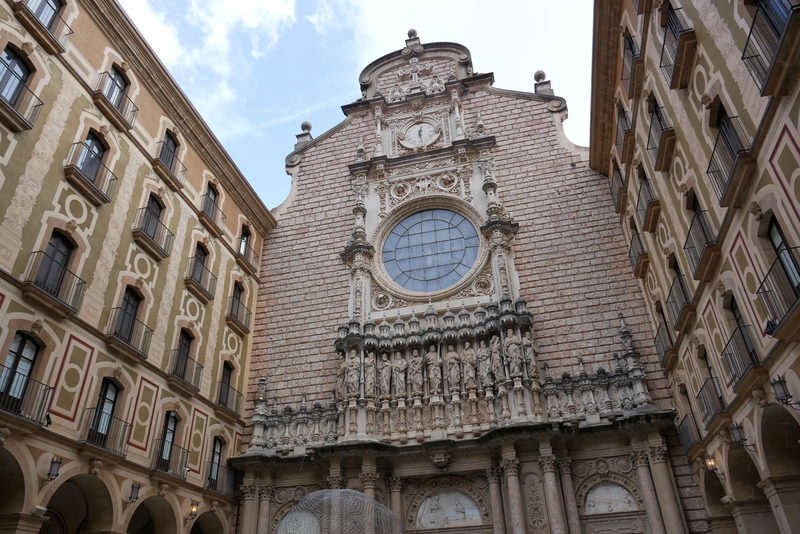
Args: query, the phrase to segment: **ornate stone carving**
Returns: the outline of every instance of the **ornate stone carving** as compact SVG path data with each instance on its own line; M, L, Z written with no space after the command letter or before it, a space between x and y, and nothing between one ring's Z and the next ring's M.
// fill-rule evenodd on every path
M546 506L542 494L541 481L537 475L530 473L524 478L525 504L526 512L528 523L528 530L529 534L543 534L550 533L544 512Z
M164 497L169 486L167 483L161 482L163 483L159 483L158 488L158 495L162 497Z
M519 459L513 458L506 458L500 461L500 466L503 470L506 477L513 476L518 476L519 472Z
M409 503L406 518L406 530L416 530L420 515L428 510L424 505L428 498L440 494L439 502L448 518L448 526L466 526L467 522L460 524L457 520L460 516L455 505L455 498L459 499L465 510L465 519L471 516L474 522L468 524L488 524L490 520L489 508L483 492L468 481L458 477L437 477L419 489ZM468 511L469 505L468 501L472 501L477 509L478 518L474 518Z
M450 451L429 451L429 457L434 465L440 469L446 468L449 463L451 455Z
M37 320L33 322L30 328L30 330L34 335L38 335L41 331L43 328L44 324L41 319L37 319Z
M543 472L556 472L556 456L552 455L539 456L538 461Z
M709 109L711 106L713 101L711 97L708 93L703 93L700 98L701 103L704 108Z
M327 476L327 484L329 489L344 489L346 482L346 478L343 476Z
M637 505L633 496L627 489L620 485L612 482L604 481L597 484L590 489L586 496L584 510L586 514L595 514L630 511L634 511L638 509Z
M571 458L560 458L557 460L558 466L558 470L561 475L567 475L571 474L572 466L572 462Z
M487 468L485 471L485 476L489 483L501 483L502 471L500 468Z
M386 479L388 484L389 490L392 492L398 492L402 491L404 481L402 477L396 476L391 476Z
M359 476L362 482L364 489L374 489L376 483L379 478L379 474L376 472L362 472Z
M657 446L649 448L649 452L650 458L653 463L659 463L666 462L667 458L667 450L665 446Z
M259 500L266 501L270 501L274 495L274 487L271 485L264 485L258 487Z
M638 451L634 451L630 454L635 467L637 468L642 467L649 467L649 459L648 454L646 450L640 450Z
M754 201L749 205L749 211L753 216L756 221L762 221L763 215L760 205Z

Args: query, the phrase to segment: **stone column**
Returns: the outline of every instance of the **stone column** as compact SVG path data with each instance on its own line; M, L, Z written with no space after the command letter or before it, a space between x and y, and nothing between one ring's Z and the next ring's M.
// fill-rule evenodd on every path
M667 451L665 446L656 446L649 449L650 462L652 470L653 480L661 509L665 528L667 534L686 534L685 524L683 520L683 513L677 496L669 467L667 463Z
M241 508L241 520L240 522L242 534L249 533L257 533L258 517L258 506L257 502L258 486L250 484L240 486L242 494L243 494Z
M516 458L504 458L500 464L506 476L506 483L508 488L510 517L511 521L511 530L512 534L526 534L522 495L519 480L519 460Z
M632 451L632 459L636 469L645 506L648 523L652 534L665 534L665 531L660 508L651 476L649 468L649 463L647 451L643 450Z
M582 534L577 504L571 474L571 458L558 458L558 468L560 476L563 497L569 534Z
M547 509L549 518L551 534L567 534L567 529L564 517L564 511L562 505L562 500L559 489L558 480L556 473L556 457L553 455L545 455L539 457L540 466L543 472L543 478Z
M378 473L373 471L369 471L363 472L359 475L362 481L364 493L370 497L374 499L375 495L375 484L379 477Z
M499 468L489 468L484 472L489 483L491 504L493 524L493 534L506 534L505 521L505 516L502 499L502 493L500 484L502 473Z
M331 500L328 518L330 525L330 532L339 532L341 529L341 504L339 500L341 496L335 494ZM328 487L333 490L344 489L346 484L346 478L338 474L340 471L337 461L331 467L331 472L336 474L332 474L327 477Z
M782 534L800 534L800 478L796 475L777 475L763 479L758 484L764 491L772 507Z
M274 491L273 485L265 485L258 488L259 501L258 516L258 523L257 534L269 534L271 525L271 502Z
M401 495L403 479L397 476L392 476L387 479L390 492L390 500L391 510L403 523L402 504L402 493Z

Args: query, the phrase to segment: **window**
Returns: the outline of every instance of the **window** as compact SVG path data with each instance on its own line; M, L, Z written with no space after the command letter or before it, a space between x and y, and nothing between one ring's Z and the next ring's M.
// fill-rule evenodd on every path
M248 257L248 251L251 234L248 228L243 225L241 229L241 235L239 247L239 253L243 256Z
M107 378L103 380L97 403L92 420L87 440L92 443L102 446L106 445L109 435L113 432L112 422L119 391L118 386L111 380Z
M160 222L160 218L163 208L155 195L150 195L144 214L142 221L141 229L148 237L157 242L161 241L157 238L157 234L161 226Z
M205 248L198 243L196 249L194 259L194 264L192 272L192 278L205 287L205 282L208 278L206 274L207 269L205 265L208 254Z
M85 140L76 166L83 176L88 180L93 183L97 180L99 171L103 165L102 160L106 150L104 145L100 138L95 134L90 132Z
M28 334L17 332L14 337L0 374L0 408L16 413L20 411L34 363L40 347Z
M118 338L127 343L131 343L134 333L137 320L139 306L142 300L140 296L130 287L127 287L124 294L123 299L116 322L114 335Z
M776 219L773 217L769 223L768 234L768 238L784 272L791 288L796 296L800 296L800 268L797 263L796 258L793 254Z
M242 299L244 292L243 286L239 282L234 283L233 292L231 300L231 309L230 313L233 317L240 318L243 306Z
M220 383L219 400L219 404L226 406L229 406L229 399L232 400L233 393L231 391L231 386L233 370L232 366L227 361L223 365L223 370Z
M212 450L211 463L210 461L207 487L210 489L217 490L218 483L220 472L220 465L222 461L223 442L221 438L215 436Z
M218 208L216 204L218 194L216 190L209 184L207 188L207 193L205 199L203 210L212 220L216 221L216 215Z
M162 437L160 443L160 447L158 459L156 463L156 468L162 471L168 472L172 472L171 464L172 450L174 443L177 424L177 418L175 412L167 412L162 430Z
M123 75L116 66L112 66L107 75L102 91L103 94L114 107L118 109L121 107L128 83Z
M28 0L27 4L29 9L46 28L51 29L52 26L57 14L62 9L62 4L57 0Z
M170 132L166 132L161 148L159 158L166 168L173 172L174 170L175 163L177 159L176 155L179 144L175 138Z
M0 56L0 60L2 61L0 79L0 97L13 107L16 106L18 100L27 80L31 73L31 69L27 65L19 54L7 47Z
M62 285L64 281L65 275L68 271L68 265L74 247L64 234L54 231L48 243L46 250L39 266L35 281L36 285L53 296L57 296L61 293Z
M187 329L181 329L178 342L178 346L176 351L176 355L174 373L178 378L186 379L187 364L190 357L193 338Z

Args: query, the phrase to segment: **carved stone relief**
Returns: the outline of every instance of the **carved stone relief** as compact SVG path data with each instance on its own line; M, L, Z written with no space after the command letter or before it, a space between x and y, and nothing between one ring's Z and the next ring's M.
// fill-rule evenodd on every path
M602 481L591 488L587 494L584 506L584 512L587 514L597 514L610 513L624 511L633 511L638 509L635 500L629 491L620 485L609 481Z
M461 491L450 489L445 489L437 491L426 498L422 503L417 514L416 525L417 529L426 529L478 525L482 524L480 511L474 501L467 495Z
M537 474L529 473L524 477L525 501L525 506L527 517L529 534L545 534L549 532L547 521L544 511L545 507L541 480Z

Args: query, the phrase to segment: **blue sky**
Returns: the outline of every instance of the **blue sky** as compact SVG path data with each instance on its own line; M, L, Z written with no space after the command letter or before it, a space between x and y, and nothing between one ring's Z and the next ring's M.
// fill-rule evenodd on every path
M475 72L494 72L496 87L532 92L535 70L545 70L556 94L567 99L570 117L564 124L568 137L577 144L588 145L592 17L592 1L497 0L493 2L466 0L406 0L402 2L367 0L118 0L192 101L269 209L279 205L289 193L291 179L285 174L284 157L292 151L302 121L311 121L315 138L344 119L340 106L360 98L358 74L370 61L403 47L408 28L416 28L423 43L441 41L459 42L471 50Z

